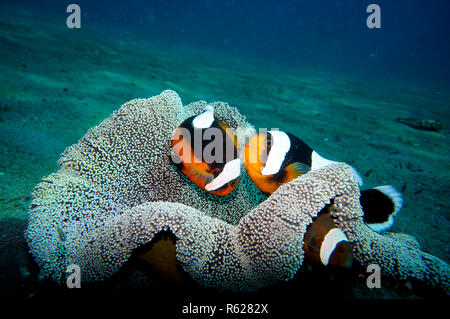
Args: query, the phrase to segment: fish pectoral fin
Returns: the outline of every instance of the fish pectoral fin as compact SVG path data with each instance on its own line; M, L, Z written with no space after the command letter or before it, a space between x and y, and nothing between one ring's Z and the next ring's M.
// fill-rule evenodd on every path
M187 174L189 178L190 179L195 182L196 181L201 181L205 183L201 183L204 185L210 182L214 179L214 175L203 169L199 167L192 165L190 165L187 169Z
M305 174L310 171L311 168L307 165L303 163L299 162L294 162L287 166L285 170L286 170L286 182L289 182L300 176Z

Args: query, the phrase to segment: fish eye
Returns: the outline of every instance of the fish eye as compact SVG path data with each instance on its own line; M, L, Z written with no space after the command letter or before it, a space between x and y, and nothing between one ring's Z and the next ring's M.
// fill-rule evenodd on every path
M266 146L267 151L270 150L273 145L273 139L271 135L267 133L265 136L265 140Z
M237 185L237 179L234 180L230 182L229 181L229 185L233 187Z

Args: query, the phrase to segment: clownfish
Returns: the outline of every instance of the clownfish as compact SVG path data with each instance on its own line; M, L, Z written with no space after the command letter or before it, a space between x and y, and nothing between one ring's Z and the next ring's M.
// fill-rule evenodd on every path
M241 161L238 157L238 150L237 138L232 129L226 124L220 121L215 120L214 115L214 110L212 106L207 105L204 112L199 115L191 117L182 122L174 132L171 140L172 152L171 160L180 171L196 185L206 192L219 196L225 196L231 193L237 185L239 180L241 165Z
M305 259L312 263L321 264L325 266L329 265L335 267L350 268L353 260L353 246L348 240L343 231L337 228L333 220L332 211L333 203L324 208L313 221L313 223L308 227L305 235L303 248L305 255Z
M244 149L244 163L247 171L254 184L265 194L269 195L276 191L278 187L293 180L299 176L311 171L315 170L336 162L327 159L321 156L303 141L292 134L280 131L268 131L266 132L257 134L251 137ZM383 231L389 228L393 225L393 218L399 211L403 202L402 196L393 186L385 185L366 190L361 190L360 202L364 212L364 221L373 229L377 231ZM362 185L362 179L356 170L352 167L354 175L357 180L359 185Z
M305 174L311 170L315 170L335 162L323 158L312 149L303 141L295 136L282 131L267 131L267 132L254 135L247 143L244 149L244 163L247 171L251 179L260 190L268 196L277 190L279 186L289 182L301 175ZM355 175L360 179L358 174Z

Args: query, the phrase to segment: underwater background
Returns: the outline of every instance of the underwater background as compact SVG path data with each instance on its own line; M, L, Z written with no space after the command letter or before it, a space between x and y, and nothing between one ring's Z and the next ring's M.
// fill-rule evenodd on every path
M299 136L326 158L349 163L362 174L366 187L391 184L404 194L404 205L390 231L407 233L417 238L423 250L449 262L449 198L450 48L448 39L450 2L442 0L363 1L359 0L335 1L161 1L55 1L0 1L0 296L14 296L25 299L38 295L45 289L58 289L39 278L39 271L28 253L23 234L25 228L33 188L44 177L58 169L56 161L65 148L77 142L89 128L98 124L124 103L134 98L147 98L167 89L175 90L186 104L197 100L224 101L235 107L257 128L280 128ZM370 290L354 275L334 287L346 289L340 296L349 299L384 298L426 298L427 294L398 292L393 284ZM366 7L373 2L381 7L381 29L368 29ZM81 7L81 29L68 29L66 8L72 2ZM437 122L434 132L399 123L398 118Z

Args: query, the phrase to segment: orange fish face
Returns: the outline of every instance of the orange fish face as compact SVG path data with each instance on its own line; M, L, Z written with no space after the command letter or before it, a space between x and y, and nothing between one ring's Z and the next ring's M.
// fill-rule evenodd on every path
M250 138L250 139L245 146L244 151L244 164L246 168L248 174L252 180L255 185L264 193L268 195L274 192L278 187L278 185L269 180L267 176L262 175L261 171L264 167L266 163L268 147L270 147L270 142L268 143L266 134L257 134Z
M272 146L272 140L268 133L262 133L255 135L249 140L244 149L244 163L247 171L254 184L265 194L269 195L276 191L278 187L296 177L297 175L294 176L290 167L286 169L282 169L278 173L269 175L264 175L263 170L267 162L269 152Z
M265 133L261 133L253 136L246 145L244 151L244 164L251 179L258 188L267 195L269 195L276 191L280 186L293 180L299 176L304 174L311 169L306 163L309 156L309 150L303 148L302 141L287 133L280 131L268 131Z
M171 141L171 145L175 156L173 156L172 161L176 164L182 164L186 163L190 164L193 163L198 164L202 162L200 159L196 158L195 154L192 148L190 138L187 138L183 135L184 131L182 128L178 127L173 134L172 140Z
M353 246L342 231L336 227L332 215L334 205L327 205L318 215L308 227L305 235L303 248L305 255L305 260L311 263L320 264L327 266L329 265L334 267L349 268L351 267L353 259Z
M250 138L244 149L244 163L247 170L251 170L256 173L261 174L262 169L266 163L267 157L268 147L270 147L270 141L268 141L266 134L257 134Z
M171 160L184 175L197 186L206 192L219 196L226 196L232 192L239 182L240 166L240 159L237 158L237 137L231 128L224 123L215 121L213 117L213 109L210 107L200 115L189 118L182 123L174 132L171 142L172 149ZM213 154L223 154L216 157L209 157L204 155L211 155L211 150L214 150Z

